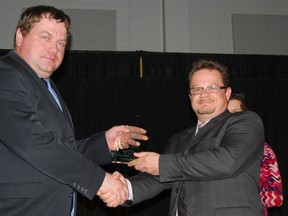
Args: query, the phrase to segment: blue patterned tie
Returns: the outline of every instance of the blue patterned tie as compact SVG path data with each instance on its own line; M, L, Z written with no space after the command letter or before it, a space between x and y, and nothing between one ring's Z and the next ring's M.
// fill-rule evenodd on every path
M50 81L50 79L48 78L46 79L42 79L46 85L49 91L55 100L61 110L62 111L63 111L58 97L55 91L52 87Z

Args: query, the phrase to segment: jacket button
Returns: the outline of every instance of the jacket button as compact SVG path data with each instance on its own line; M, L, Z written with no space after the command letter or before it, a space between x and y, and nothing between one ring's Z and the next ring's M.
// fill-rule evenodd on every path
M69 140L70 142L74 142L74 138L72 137L70 137Z

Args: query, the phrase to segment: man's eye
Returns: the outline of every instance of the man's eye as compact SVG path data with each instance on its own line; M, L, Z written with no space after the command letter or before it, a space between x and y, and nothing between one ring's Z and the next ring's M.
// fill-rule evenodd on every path
M201 90L201 88L195 88L194 91L195 93L199 93Z
M218 88L218 86L210 86L211 90L217 90Z
M58 43L59 47L64 48L65 48L66 44L65 42L60 42Z
M48 36L42 36L42 37L44 40L48 40L49 39Z
M211 90L215 90L217 88L214 86L209 86L208 88Z

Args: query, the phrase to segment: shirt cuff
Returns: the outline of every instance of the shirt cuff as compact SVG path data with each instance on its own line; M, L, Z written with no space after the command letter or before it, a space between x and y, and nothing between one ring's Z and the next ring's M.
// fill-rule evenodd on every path
M132 185L130 181L126 178L126 180L128 188L129 193L128 200L132 201L133 203L133 194Z

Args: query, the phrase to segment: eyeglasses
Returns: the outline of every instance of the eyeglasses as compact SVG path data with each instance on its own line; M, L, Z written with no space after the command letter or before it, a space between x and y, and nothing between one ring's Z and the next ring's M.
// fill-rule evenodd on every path
M189 94L192 95L197 95L203 93L204 89L206 89L207 93L216 93L223 89L224 89L228 88L224 86L212 85L211 86L201 87L195 87L188 90Z

